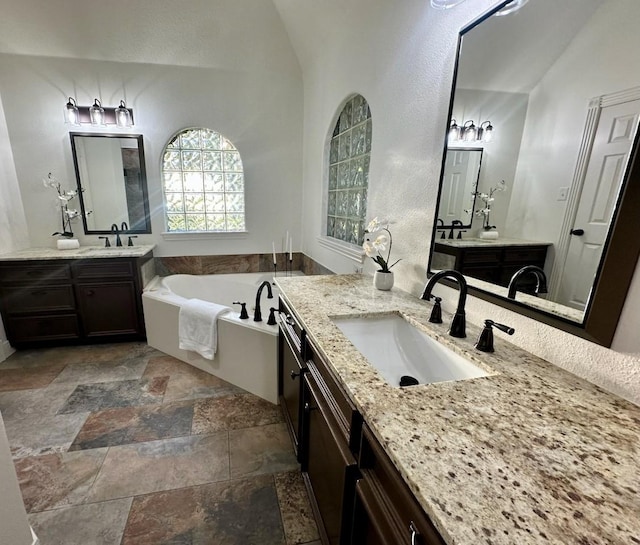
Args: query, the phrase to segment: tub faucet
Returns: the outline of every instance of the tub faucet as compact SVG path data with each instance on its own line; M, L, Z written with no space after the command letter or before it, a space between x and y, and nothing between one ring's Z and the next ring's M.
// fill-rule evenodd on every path
M111 227L111 232L116 235L116 244L117 248L122 246L122 242L120 236L120 235L117 224L113 223Z
M547 281L545 273L540 267L533 265L529 265L521 268L511 277L508 287L508 298L515 299L515 295L520 278L528 274L533 274L536 278L536 285L534 291L535 294L543 294L547 293Z
M259 287L257 291L256 298L255 308L253 321L259 322L262 321L260 302L262 291L264 287L267 287L267 291L268 293L267 298L272 299L273 295L271 285L269 281L264 281Z
M448 278L457 281L460 293L458 302L458 306L451 323L449 331L449 335L460 338L466 337L466 328L465 307L467 292L467 284L463 275L459 272L455 270L443 270L434 274L429 280L424 289L421 299L429 301L432 296L432 290L436 283L443 278Z

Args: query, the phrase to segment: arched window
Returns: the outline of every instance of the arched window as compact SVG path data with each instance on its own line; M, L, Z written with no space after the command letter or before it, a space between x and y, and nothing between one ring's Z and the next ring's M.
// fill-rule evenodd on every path
M352 244L362 245L364 238L372 131L371 113L367 101L360 95L354 95L344 106L335 125L330 142L327 219L326 235Z
M181 131L168 143L164 151L162 163L162 174L168 232L232 232L245 231L244 173L240 154L233 144L218 132L204 128L194 128Z

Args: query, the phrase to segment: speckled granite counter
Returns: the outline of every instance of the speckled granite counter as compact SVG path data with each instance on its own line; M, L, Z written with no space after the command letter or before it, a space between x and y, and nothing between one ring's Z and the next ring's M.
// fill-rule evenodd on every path
M141 245L131 247L127 246L119 247L111 247L107 248L103 247L86 246L70 250L60 250L53 248L31 248L3 254L0 254L0 261L42 260L67 259L82 259L126 257L142 257L152 251L155 245Z
M467 339L453 339L446 334L449 318L445 315L443 325L429 324L427 320L432 305L395 288L390 293L373 290L370 277L361 275L277 278L282 294L300 318L312 341L335 371L350 396L448 545L569 543L586 545L640 543L640 408L502 340L500 331L495 333L495 354L480 353L472 348L480 329L467 326ZM357 315L377 312L401 312L409 321L454 350L495 373L491 376L463 381L399 388L388 385L330 320L330 316Z
M500 237L496 239L467 238L457 239L445 239L437 238L435 242L442 245L461 248L494 247L517 246L529 246L552 245L552 243L544 241L536 241L504 237Z

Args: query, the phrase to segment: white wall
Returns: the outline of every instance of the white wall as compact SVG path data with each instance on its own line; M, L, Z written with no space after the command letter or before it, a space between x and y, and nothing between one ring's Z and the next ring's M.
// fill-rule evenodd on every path
M458 30L497 3L491 0L466 2L451 10L435 11L423 0L407 0L398 4L378 0L362 0L317 2L296 0L275 0L302 65L304 81L304 170L303 177L304 251L327 267L339 272L353 272L353 262L318 244L322 215L325 143L337 109L345 97L354 92L361 93L370 103L373 119L373 136L370 178L369 216L383 215L393 219L394 256L404 259L396 268L397 285L417 295L424 286L437 194ZM477 323L488 317L511 325L518 331L509 341L640 404L640 353L629 354L603 348L472 297L467 302L468 320ZM627 303L625 313L636 319L640 310L640 299ZM438 287L451 310L458 292ZM634 0L621 0L620 6L623 11ZM367 260L366 271L373 271L372 260Z
M33 246L53 246L52 232L59 230L59 216L51 204L54 196L41 185L41 178L51 171L70 188L76 186L68 133L76 129L63 124L62 111L68 97L73 95L81 105L90 105L97 96L104 106L116 106L123 97L134 111L135 125L131 132L143 134L152 214L153 235L138 238L137 243L158 243L156 255L188 255L269 252L273 239L279 240L284 231L300 231L302 132L302 74L284 27L272 3L259 0L237 2L190 0L177 4L163 0L142 0L134 5L118 1L88 8L85 1L70 0L63 11L57 6L30 0L16 4L2 1L4 17L0 24L0 95L4 103L9 136ZM200 126L216 129L232 141L240 151L245 169L248 236L166 240L161 236L164 226L160 180L160 158L164 145L181 129ZM114 19L120 8L126 15L124 25L116 25ZM97 237L80 236L81 244L98 244ZM73 232L83 231L79 222Z

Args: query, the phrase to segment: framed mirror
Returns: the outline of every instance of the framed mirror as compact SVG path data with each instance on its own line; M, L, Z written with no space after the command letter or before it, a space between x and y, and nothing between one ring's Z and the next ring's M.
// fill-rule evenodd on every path
M492 142L478 142L484 153L476 192L491 199L476 198L469 231L459 240L440 240L434 227L434 241L428 268L430 274L441 268L455 268L465 274L472 294L606 346L610 346L640 252L640 214L633 210L640 200L640 166L638 158L638 122L640 118L640 36L628 21L640 18L640 3L623 0L530 0L515 10L503 9L514 2L505 1L461 31L448 122L464 119L466 127L490 120L493 129ZM448 205L447 162L450 158L446 136L437 218Z
M107 234L111 232L111 225L116 224L119 230L123 230L129 233L151 233L151 229L143 141L142 135L103 134L95 133L70 133L72 151L85 234ZM122 229L124 223L128 229Z
M446 153L445 164L442 179L442 188L437 217L438 227L460 229L470 228L472 223L472 212L474 208L479 177L480 177L483 148L456 148L450 147Z

